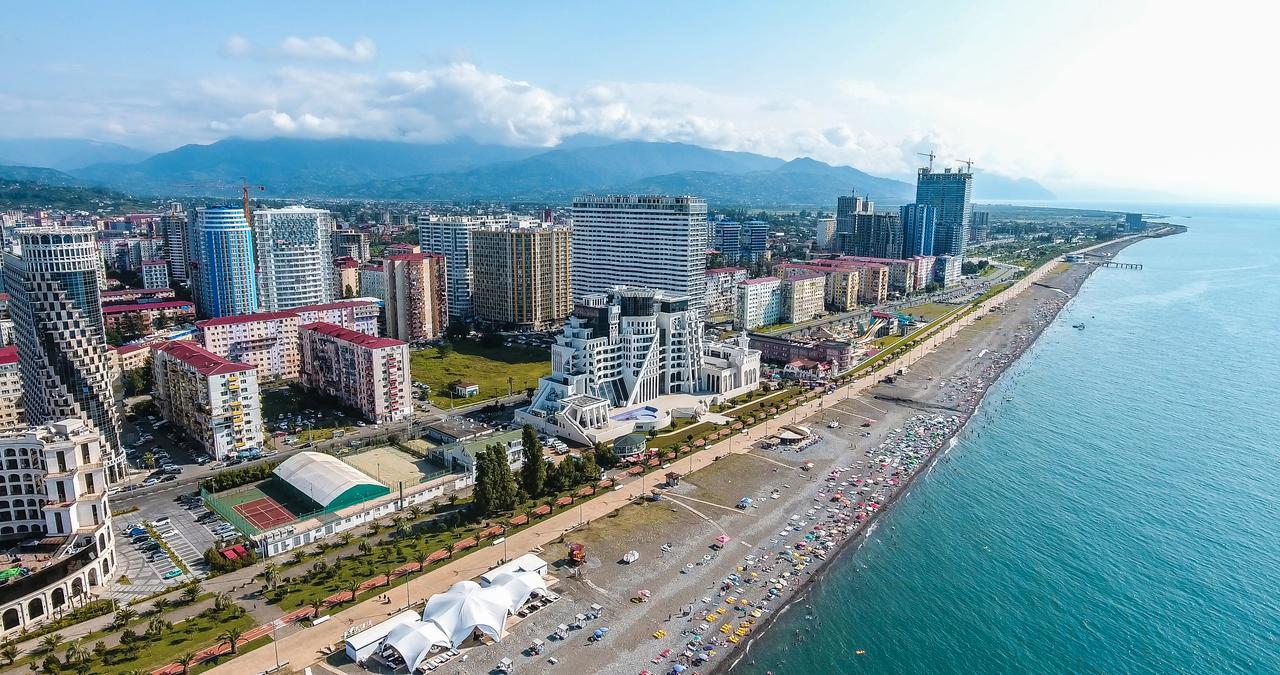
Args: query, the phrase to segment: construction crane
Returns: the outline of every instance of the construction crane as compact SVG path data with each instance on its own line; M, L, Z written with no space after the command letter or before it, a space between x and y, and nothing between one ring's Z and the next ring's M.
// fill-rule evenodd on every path
M918 155L923 157L927 157L929 161L929 165L928 167L931 173L933 165L933 161L936 157L936 155L932 150L927 153L915 153Z
M953 160L959 163L966 165L966 173L972 173L972 166L974 165L974 161L971 159L964 160Z
M251 186L248 182L246 177L241 177L242 184L241 184L243 204L243 210L246 223L252 225L252 219L249 198L250 190L255 189L259 191L265 191L265 186L261 185Z

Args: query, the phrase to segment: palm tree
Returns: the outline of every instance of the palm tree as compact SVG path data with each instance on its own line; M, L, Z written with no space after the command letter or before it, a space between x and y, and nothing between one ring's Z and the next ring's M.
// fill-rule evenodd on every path
M157 613L162 613L168 610L172 606L172 602L166 598L159 598L153 602L153 607Z
M362 554L366 554L370 553L372 549L367 541L361 541L358 547L358 549Z
M186 604L194 603L201 594L202 590L199 584L191 584L184 589L181 596L183 600Z
M319 618L321 612L324 607L324 599L317 598L310 603L310 606L313 611L311 619Z
M418 565L418 572L421 573L425 571L425 564L429 554L424 551L420 551L416 553L415 558L414 558Z
M61 635L54 633L43 637L40 642L40 646L43 653L49 654L56 650L62 643L63 639Z
M9 641L0 646L0 657L4 658L9 665L12 665L15 661L19 653L19 651L15 643Z
M112 628L120 628L125 626L139 615L137 611L129 607L123 607L117 611L113 619Z
M355 602L357 594L359 588L359 584L353 582L349 586L348 590L351 595L351 602Z
M188 675L189 671L189 667L196 657L196 652L188 652L178 657L177 662L182 668L182 675Z
M230 644L231 654L235 655L237 652L237 642L243 634L243 632L240 628L234 627L229 627L217 638Z
M338 540L341 546L346 546L350 544L354 537L350 532L343 532L339 534Z
M424 509L419 505L412 505L407 511L410 517L415 520L419 519L424 513Z
M218 611L222 611L232 604L232 599L229 593L225 592L220 592L215 595L214 602L214 608Z
M167 621L157 616L150 619L146 633L147 635L158 638L172 625Z
M262 576L264 581L268 588L274 590L279 580L279 566L273 563L268 563L263 567Z

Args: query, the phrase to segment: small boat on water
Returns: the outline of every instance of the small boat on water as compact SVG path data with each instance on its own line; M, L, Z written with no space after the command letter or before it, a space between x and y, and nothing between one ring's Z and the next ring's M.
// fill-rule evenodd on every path
M1072 327L1076 329L1082 330L1086 327L1084 323L1077 323L1079 324L1074 324Z

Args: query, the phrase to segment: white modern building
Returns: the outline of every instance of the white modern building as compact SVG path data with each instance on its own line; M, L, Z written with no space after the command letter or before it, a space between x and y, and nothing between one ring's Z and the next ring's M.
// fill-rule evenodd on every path
M331 250L331 237L336 221L328 210L294 206L277 209L260 209L253 212L255 245L257 260L260 307L267 311L285 310L300 306L327 303L336 297Z
M652 288L687 297L691 307L702 317L705 312L705 284L706 254L709 243L706 201L700 198L687 196L615 195L611 196L584 196L573 199L572 286L575 299L606 292L617 285Z
M261 449L263 421L256 369L251 365L232 361L218 356L189 341L169 341L154 347L152 352L153 398L162 417L197 443L214 459L222 460L234 453Z
M758 383L759 352L741 347L745 353L735 358L722 358L735 346L725 345L713 360L707 361L702 319L689 298L648 289L620 287L603 294L588 295L578 304L552 349L552 374L541 379L530 405L516 412L516 420L587 445L620 437L632 431L658 429L670 425L673 417L704 415L711 399L735 396L755 388ZM738 384L730 390L720 388L727 384ZM726 375L720 369L739 369Z
M106 342L101 293L101 263L92 226L57 226L15 229L14 249L6 253L4 263L5 289L10 295L9 305L22 380L23 404L28 422L38 424L75 417L92 423L103 440L108 477L114 482L124 476L124 456L120 444L120 415L114 391L113 358Z
M192 227L193 240L192 247L194 274L193 293L201 316L213 318L246 314L256 311L258 307L258 290L253 247L253 233L241 207L197 207Z
M367 420L376 423L397 421L412 415L412 408L408 344L399 340L369 335L328 323L311 323L300 327L300 379L304 387L339 400L361 412Z
M29 629L85 600L112 578L115 571L115 551L107 492L108 480L106 460L112 452L95 429L81 419L71 418L0 436L0 539L15 544L7 560L9 569L23 569L23 573L0 585L0 634L6 635Z

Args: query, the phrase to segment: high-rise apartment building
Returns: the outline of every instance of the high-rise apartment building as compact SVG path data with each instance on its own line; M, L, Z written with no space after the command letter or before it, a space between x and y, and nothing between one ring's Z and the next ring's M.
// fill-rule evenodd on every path
M712 246L732 262L755 262L765 257L768 252L769 227L766 221L750 221L743 223L722 220L712 223Z
M383 260L375 260L368 263L362 264L358 270L359 287L358 288L360 296L376 298L381 301L386 302L386 274Z
M378 302L367 298L357 298L318 305L297 307L290 311L299 314L300 324L323 323L335 324L340 327L374 336L378 336L378 321L382 311Z
M782 320L784 310L781 278L771 276L744 280L737 285L737 308L735 314L735 327L739 330L750 330L758 327L776 324Z
M738 284L748 278L748 269L737 267L707 269L705 273L706 307L709 316L734 314L736 301L736 291Z
M820 216L815 219L815 247L820 250L828 250L833 247L836 230L836 218L831 216Z
M344 257L350 258L358 262L364 262L370 258L370 235L364 231L343 229L334 231L332 238L333 257L337 258Z
M223 460L231 453L261 449L263 420L256 368L252 365L228 360L200 347L191 341L168 341L152 349L153 396L156 406L163 418L198 444L214 459Z
M143 281L144 288L150 289L159 288L169 288L168 261L161 259L142 260L141 269L141 274Z
M688 296L690 304L701 316L705 311L705 287L706 252L709 242L706 201L700 198L685 196L630 195L626 196L586 196L575 198L572 205L573 231L573 296L579 299L591 294L604 293L616 286L632 286L654 288L676 295Z
M825 279L822 273L813 272L805 274L788 276L782 280L781 290L782 294L783 317L786 322L794 324L809 321L821 314L824 309L825 299Z
M472 307L475 320L488 325L542 330L562 321L572 312L571 265L571 231L569 227L529 223L518 225L491 225L471 231L472 291Z
M21 374L19 367L17 347L13 345L0 348L0 433L17 430L25 427L21 404L22 389Z
M306 388L337 399L361 412L367 420L377 423L398 421L412 414L408 345L404 341L368 335L323 322L304 325L300 330L301 364L301 384Z
M164 241L165 259L168 264L169 277L185 285L189 284L191 271L190 264L190 225L187 214L179 203L173 203L168 211L160 215L160 224Z
M964 248L968 239L971 220L971 202L973 176L972 172L948 169L938 173L929 168L920 168L918 176L915 204L932 206L936 213L936 222L934 244L932 255L946 255L963 257Z
M933 256L937 217L937 211L930 204L917 204L913 203L900 206L900 218L904 231L903 257L924 256Z
M299 314L291 311L282 311L216 318L197 322L198 338L204 348L219 357L255 366L260 383L279 380L291 380L297 378L299 365L298 342Z
M481 228L498 227L510 225L516 220L509 214L496 215L476 215L454 216L421 215L417 218L420 252L443 255L447 271L448 304L449 316L470 321L473 317L472 297L473 289L472 281L475 268L472 259L472 233Z
M192 227L193 239L194 277L193 290L199 314L211 318L248 314L258 310L258 290L253 247L253 233L241 207L200 207L196 209Z
M253 212L254 249L257 260L259 296L259 306L266 311L278 311L300 306L327 303L336 297L330 238L336 224L333 215L327 210L295 206L277 209L260 209Z
M388 336L407 342L435 339L444 334L449 315L445 257L438 254L413 253L390 256L384 260L386 329Z
M28 423L37 424L75 418L93 423L105 446L104 456L109 480L116 481L125 475L124 458L120 443L120 418L113 387L112 357L106 341L101 296L101 266L92 226L56 226L15 229L16 248L5 254L4 273L22 378L23 402Z
M969 245L979 244L990 239L990 213L987 211L975 211L971 211L971 223L970 232L968 240Z

